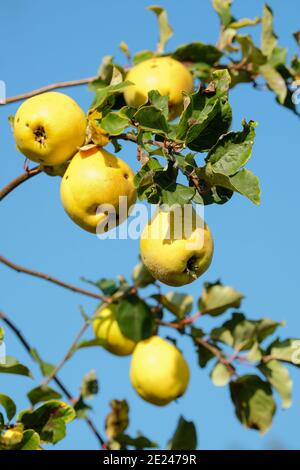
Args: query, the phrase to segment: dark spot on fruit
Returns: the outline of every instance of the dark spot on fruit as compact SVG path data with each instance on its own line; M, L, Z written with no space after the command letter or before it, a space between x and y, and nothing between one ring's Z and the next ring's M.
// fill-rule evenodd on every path
M25 126L28 127L29 127L29 123L26 123Z
M17 122L18 124L20 120L20 119L18 117Z
M69 177L67 174L65 178L67 180Z
M125 179L128 179L129 177L130 176L126 173L123 174L125 175L123 175Z
M33 133L35 136L35 140L42 145L45 145L46 138L47 138L45 130L43 126L38 126L33 132Z

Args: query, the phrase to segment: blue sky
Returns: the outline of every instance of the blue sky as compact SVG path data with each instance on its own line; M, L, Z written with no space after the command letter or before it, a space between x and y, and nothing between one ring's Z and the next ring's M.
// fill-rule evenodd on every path
M300 316L298 304L299 248L300 223L297 208L300 165L299 154L299 121L292 113L278 106L270 92L258 92L245 84L231 91L235 130L239 128L242 118L258 120L257 137L249 168L261 178L262 202L259 208L237 195L225 206L210 206L206 211L206 218L215 237L215 254L213 264L202 280L213 281L219 278L246 294L243 309L250 318L270 317L288 322L281 336L300 336ZM108 2L93 0L86 2L75 0L2 2L0 39L2 46L0 78L6 82L8 96L23 92L57 81L76 79L95 74L103 55L113 55L122 61L117 45L124 39L132 52L156 47L157 33L154 15L144 10L149 2L133 0ZM127 399L131 408L129 431L133 434L140 430L163 446L172 434L180 413L197 424L200 449L226 449L231 448L260 449L279 444L291 449L299 449L300 381L295 370L294 400L293 409L282 411L279 404L273 427L264 437L243 428L236 420L227 388L216 388L211 383L208 370L199 370L193 348L180 338L179 343L191 365L192 377L188 392L180 401L163 408L157 408L142 401L131 388L128 377L129 358L116 358L100 348L81 351L63 369L61 376L75 394L84 374L95 368L100 381L101 392L94 400L93 417L101 431L111 398ZM89 278L114 277L120 273L128 277L136 262L139 249L137 240L101 241L74 225L63 211L59 196L59 179L42 175L32 179L10 195L1 205L1 253L16 262L51 274L74 283L79 283L80 275ZM80 328L79 304L91 313L95 305L93 301L42 281L14 273L0 265L1 307L21 328L26 336L46 360L57 364ZM214 43L218 34L218 20L208 0L167 1L161 2L168 10L175 34L169 44L170 50L177 45L195 40ZM18 104L0 107L0 154L1 158L0 187L22 172L23 158L16 150L7 119L8 114L15 114ZM300 5L296 2L269 1L275 12L275 28L281 43L296 52L296 45L291 33L299 29ZM56 447L63 449L95 449L98 444L83 422L77 421L69 426L67 439ZM0 374L0 392L10 394L21 408L29 405L24 394L35 385L30 379ZM32 368L37 383L40 378L39 373L15 338L7 331L7 351ZM246 2L236 0L233 10L236 17L260 15L264 3L260 0ZM87 111L92 96L85 86L66 90ZM127 144L121 155L133 168L137 168L134 146ZM198 297L203 283L199 280L182 290ZM207 328L215 323L206 318L202 323Z

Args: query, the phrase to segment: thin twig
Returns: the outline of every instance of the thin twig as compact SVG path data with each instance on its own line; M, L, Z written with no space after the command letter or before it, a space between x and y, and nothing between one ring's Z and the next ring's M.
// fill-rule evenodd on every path
M188 317L180 321L182 322L179 322L183 325L188 325L194 323L197 319L201 317L203 313L200 311L198 311L195 315Z
M46 92L57 89L62 88L77 86L87 84L97 79L97 75L92 77L89 77L81 79L61 82L50 84L46 86L25 93L10 97L6 98L4 101L0 101L0 105L4 105L26 99L37 95Z
M221 363L225 365L231 375L236 375L236 373L235 368L231 365L226 357L222 351L221 351L210 342L204 339L199 337L195 337L194 339L196 343L197 343L202 346L206 349L210 351L219 361Z
M77 346L80 339L87 329L90 323L87 319L83 324L78 334L77 334L75 339L66 353L63 358L50 374L44 380L42 385L45 386L49 384L51 380L55 379L54 378L62 368L65 364L72 356Z
M0 190L0 201L5 198L8 194L24 182L36 175L37 175L42 172L41 167L37 166L32 169L28 171L26 171L17 177L7 184L4 188Z
M31 346L24 336L20 329L2 312L0 312L0 317L7 326L12 330L19 340L32 359L36 360L32 355L33 348ZM72 405L76 401L70 392L62 381L58 377L54 376L53 379L57 386L64 394ZM96 437L100 444L103 449L105 445L105 441L100 434L96 428L92 420L86 415L84 418L88 426L93 433Z
M170 327L174 329L181 330L183 330L184 326L179 322L168 322L163 320L157 319L156 318L156 323L161 326Z
M231 375L236 375L235 369L231 364L223 352L221 351L209 341L199 337L193 337L194 341L208 350L223 364L226 366ZM185 325L181 322L176 323L174 322L167 322L163 320L156 319L156 321L159 325L173 328L179 331L184 334L184 327ZM188 336L192 336L190 334L186 333Z
M118 139L128 141L135 143L137 143L137 135L130 133L124 133L114 136L115 139ZM164 142L159 141L151 139L143 139L143 144L146 145L151 145L156 146L161 148L165 148L165 146Z
M58 279L47 274L37 271L29 269L20 265L16 264L4 257L0 255L0 262L4 264L14 270L20 273L24 273L32 276L40 278L70 290L74 292L94 298L100 300L107 303L111 302L110 298L100 294L89 291L65 282Z

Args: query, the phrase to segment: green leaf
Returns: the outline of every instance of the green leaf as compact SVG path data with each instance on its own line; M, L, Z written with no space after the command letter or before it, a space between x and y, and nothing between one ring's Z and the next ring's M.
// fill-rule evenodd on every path
M272 358L298 366L300 365L300 339L295 339L291 338L282 341L278 339L271 343L267 349L266 354L271 356Z
M133 438L126 434L122 434L124 433L118 435L115 439L118 443L120 443L121 447L125 448L128 446L133 447L138 450L141 450L149 448L154 448L158 447L157 443L154 442L150 440L146 437L141 435L136 436L138 437Z
M18 421L23 423L25 429L32 429L38 433L43 441L55 443L62 439L65 435L65 424L73 420L75 416L75 411L71 406L63 402L56 400L49 400L35 410L26 410L19 415Z
M231 14L231 8L232 0L212 0L212 3L213 7L219 16L220 18L221 23L225 28L229 26L229 25L234 19Z
M168 292L165 296L169 303L169 309L173 313L175 314L178 319L182 319L186 317L187 315L191 313L193 306L193 298L191 295L183 293L175 292ZM170 305L174 306L173 307L173 311L171 310L170 309Z
M138 263L140 264L136 265L132 273L132 279L136 287L142 288L146 287L150 284L151 284L156 281L155 280L144 265L143 263Z
M224 285L219 281L213 283L205 283L203 287L203 291L199 300L199 307L200 311L204 314L208 314L212 316L216 316L224 313L227 309L232 308L239 308L244 295L233 288L229 286Z
M260 343L268 336L272 335L278 326L282 324L269 319L255 320L248 320L242 313L233 313L232 318L224 323L221 327L215 328L212 330L210 335L213 340L220 341L236 349L243 350L250 350L256 342Z
M265 56L270 57L277 43L277 37L273 30L273 13L271 8L265 3L263 10L262 24L261 47L262 52Z
M254 342L253 345L247 354L246 357L247 360L255 363L261 361L263 354L263 352L261 348L260 347L258 342Z
M259 70L261 74L265 79L269 88L275 92L277 96L279 103L282 104L284 103L287 95L287 86L285 81L280 73L273 66L269 64L264 65L260 66Z
M244 64L251 64L251 67L254 73L258 71L258 67L266 63L267 58L260 49L255 46L252 39L251 35L236 35L236 40L240 45Z
M105 87L97 89L95 95L91 108L101 111L109 109L114 106L116 95L124 91L125 88L132 85L131 81L126 81L113 85L109 85Z
M201 88L193 94L186 96L184 110L179 121L176 138L183 141L191 150L202 151L207 151L214 145L222 134L228 131L231 123L232 115L231 108L228 102L227 94L230 82L230 77L227 70L219 70L212 73L213 80L206 89Z
M189 44L182 45L173 52L172 57L177 60L184 62L203 63L207 64L212 65L219 61L223 54L220 50L215 47L211 45L206 44L202 42L198 41L199 42L193 42Z
M50 442L53 444L55 444L66 437L66 425L63 419L55 419L51 418L44 426L41 432L41 439L46 442Z
M80 419L84 418L89 411L92 410L92 407L85 402L82 396L80 396L76 402L74 404L74 409L76 413L76 417L79 419Z
M219 186L211 186L213 187L204 186L205 190L202 195L203 204L207 205L212 204L224 204L228 202L231 198L233 194L233 191L223 187Z
M283 326L286 324L283 322L277 322L269 318L263 318L265 319L256 320L254 321L256 325L258 342L262 342L266 338L274 333L278 327Z
M153 58L155 54L151 51L147 50L144 50L137 53L133 56L133 64L136 65L146 60Z
M92 281L83 277L81 279L82 281L94 286L101 290L104 295L108 295L109 296L113 294L117 291L118 287L116 279L112 279L102 278L96 281Z
M205 368L208 363L211 359L215 358L215 356L210 350L206 348L202 345L195 342L196 348L197 348L198 358L198 363L200 368Z
M181 416L179 419L176 430L175 431L167 446L168 450L195 450L197 447L197 435L195 426L193 422L185 420L185 418Z
M2 342L3 342L5 334L4 328L0 327L0 346Z
M283 67L281 66L285 66L287 58L288 49L286 48L279 47L275 47L269 60L268 63L272 66L279 69Z
M243 125L243 130L240 132L231 132L225 135L221 136L216 144L209 152L204 161L211 164L213 172L223 174L229 176L233 175L248 162L249 158L250 158L255 137L255 132L256 122L251 121L247 124L244 120Z
M20 444L18 444L17 449L20 450L38 450L40 447L40 438L38 433L37 433L33 430L25 430L23 434L23 438Z
M175 183L174 185L169 186L166 190L162 188L161 195L161 202L166 204L170 206L177 204L181 206L185 206L187 204L191 203L195 196L196 192L196 187L188 187L183 185L179 183Z
M214 367L210 375L211 379L215 386L222 387L228 385L231 379L232 374L233 376L233 371L229 369L226 365L220 362L217 362L217 363Z
M275 389L281 397L282 401L282 408L289 408L292 403L291 395L292 391L292 380L286 367L282 365L279 361L271 360L266 363L262 363L258 366L259 370L263 373L269 382Z
M166 10L159 6L155 5L153 6L149 6L147 9L155 13L156 14L159 26L159 41L157 47L157 53L159 54L163 54L165 47L166 44L173 35L173 30L171 26L169 25Z
M130 123L130 119L124 115L123 108L121 108L121 110L115 112L111 112L105 115L106 116L102 119L100 124L102 128L103 129L111 135L114 136L121 134L128 127Z
M196 170L197 175L205 180L212 186L219 186L231 191L236 191L243 195L256 204L260 203L260 190L258 178L249 171L245 169L237 171L246 164L250 157L255 136L255 129L256 123L251 120L248 124L243 120L243 131L239 132L231 132L221 137L215 145L209 152L206 158L206 166Z
M259 377L255 375L245 375L230 383L230 388L231 398L235 407L236 414L241 423L248 428L259 430L262 435L270 428L276 409L276 405L272 394L272 390L270 385Z
M61 398L61 394L56 391L48 386L49 385L42 385L30 390L27 394L27 395L32 405L33 406L34 406L38 403L46 401L53 399L59 399Z
M182 319L186 317L191 311L193 306L193 298L191 295L182 293L174 292L170 292L165 295L157 294L152 295L152 298L156 299L162 305L170 312L175 315L178 319Z
M177 187L176 182L178 171L170 161L164 168L155 158L151 158L148 162L144 164L140 170L135 176L134 183L137 188L138 195L141 200L146 199L151 203L156 204L162 201L162 197L168 197L172 198L172 195L167 195L166 191L175 193L173 197L179 202L186 197L186 193L181 191L176 192Z
M258 177L253 174L253 173L246 169L243 169L236 174L230 177L228 186L226 185L227 188L237 192L246 197L252 202L257 205L261 204L260 203L260 188L259 181Z
M147 338L152 335L154 327L154 318L147 304L138 297L134 295L132 295L121 300L118 304L116 314L116 318L119 326L123 334L134 341L139 341Z
M123 77L125 75L125 71L122 67L118 65L113 63L113 56L107 55L103 57L103 58L98 70L98 75L96 79L91 82L88 86L90 91L96 92L99 88L103 88L110 84L112 80L114 69L118 68L120 72L122 72Z
M14 402L9 396L2 394L0 394L0 405L5 409L8 421L11 421L15 415L16 413L16 406Z
M93 396L98 394L99 390L99 385L95 370L91 370L90 372L85 375L82 382L80 391L83 398L87 398L88 399L93 397Z
M168 96L162 96L157 90L153 90L148 93L148 99L151 104L161 111L164 116L165 116L166 120L168 119L169 110L168 105Z
M36 349L31 349L31 355L33 359L37 362L40 368L41 374L45 377L49 376L55 369L55 365L48 363L44 362L41 358Z
M253 19L246 18L242 18L238 20L236 20L230 23L230 28L235 29L239 29L245 27L254 26L262 22L260 17L257 17Z
M141 129L155 133L161 135L167 135L170 129L169 128L167 120L165 116L162 111L155 106L151 105L147 105L139 108L135 114L133 118L138 124Z
M98 76L102 81L103 83L108 85L110 83L112 75L113 65L114 67L113 60L113 56L107 55L105 56L104 56L98 70Z
M6 356L5 359L5 363L0 362L0 373L4 373L11 374L26 376L32 378L32 375L29 369L18 361L15 357Z

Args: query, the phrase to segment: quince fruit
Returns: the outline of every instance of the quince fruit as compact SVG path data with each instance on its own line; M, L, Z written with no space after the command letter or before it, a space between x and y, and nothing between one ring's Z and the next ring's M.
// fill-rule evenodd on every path
M13 130L16 143L18 148L26 157L35 162L48 166L58 165L70 159L76 152L78 148L84 143L86 127L86 118L83 111L72 98L64 94L56 92L48 92L33 97L25 101L18 109L13 122Z

